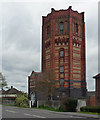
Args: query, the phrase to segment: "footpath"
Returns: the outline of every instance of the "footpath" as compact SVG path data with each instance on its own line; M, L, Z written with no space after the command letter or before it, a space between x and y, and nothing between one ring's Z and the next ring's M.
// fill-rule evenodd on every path
M76 116L85 117L95 118L99 118L100 120L100 115L96 115L83 113L70 112L60 112L60 113L68 115Z

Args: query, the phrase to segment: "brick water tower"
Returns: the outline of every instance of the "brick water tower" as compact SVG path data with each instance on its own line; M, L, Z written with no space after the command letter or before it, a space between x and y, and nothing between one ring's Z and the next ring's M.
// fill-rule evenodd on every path
M70 7L66 10L55 10L53 7L51 10L51 14L50 12L47 16L43 16L42 19L42 72L43 72L48 69L53 69L55 73L55 75L56 87L59 92L59 95L67 95L68 97L77 98L81 98L86 96L86 90L87 92L86 85L86 64L85 45L85 27L84 16L84 12L80 13L76 12L78 11L73 11L71 6L68 6Z

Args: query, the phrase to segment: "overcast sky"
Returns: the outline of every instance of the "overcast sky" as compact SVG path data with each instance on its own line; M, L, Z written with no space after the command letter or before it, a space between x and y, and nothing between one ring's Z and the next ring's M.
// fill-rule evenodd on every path
M46 2L42 0L41 1L37 0L37 2L34 0L17 0L17 3L16 0L3 0L0 5L0 37L2 41L0 39L0 51L2 47L2 56L0 52L0 63L1 61L1 56L2 58L2 69L0 65L0 71L2 71L4 76L5 76L9 87L12 85L16 88L23 91L27 91L28 88L27 79L31 72L33 70L37 71L41 71L41 42L42 38L41 34L42 30L42 16L46 16L47 14L51 12L51 8L53 8L56 10L62 9L66 9L71 5L73 10L77 10L79 12L85 12L85 17L86 45L86 68L87 74L86 78L87 82L87 86L88 90L95 90L95 82L92 77L96 74L98 73L98 2L95 0L84 0L73 0L62 0L55 0L55 2L53 2L53 0Z

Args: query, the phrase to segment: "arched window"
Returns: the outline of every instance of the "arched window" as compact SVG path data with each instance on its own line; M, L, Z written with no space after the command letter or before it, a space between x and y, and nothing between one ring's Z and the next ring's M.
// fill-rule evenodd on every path
M60 34L63 34L63 29L64 25L63 27L63 22L61 22L60 25Z

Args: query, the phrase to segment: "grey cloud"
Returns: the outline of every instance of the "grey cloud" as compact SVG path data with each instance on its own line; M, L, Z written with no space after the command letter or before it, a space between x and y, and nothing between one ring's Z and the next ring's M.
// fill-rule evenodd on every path
M37 46L38 50L40 47L38 47L40 42L39 39L39 37L40 33L39 35L40 30L38 28L36 23L34 23L36 22L31 20L35 20L34 17L27 13L27 10L21 10L21 8L19 5L17 9L16 7L16 3L15 5L14 3L15 7L14 6L10 6L9 15L10 14L9 16L5 13L3 16L5 17L3 19L4 21L3 24L5 26L3 30L3 34L4 38L3 41L4 39L4 45L5 43L6 47L9 47L11 44L12 43L16 44L17 49L22 49L20 50L24 49L25 50L26 48L31 49L33 49L34 46ZM8 20L4 20L6 17L7 15L8 17L7 19L10 19L7 21ZM9 38L9 41L6 45L7 40L6 42L7 38ZM11 12L10 11L14 11L14 13L10 13Z

